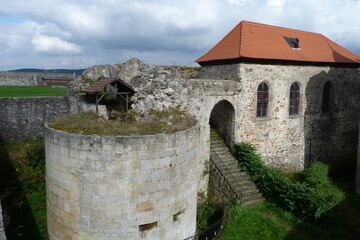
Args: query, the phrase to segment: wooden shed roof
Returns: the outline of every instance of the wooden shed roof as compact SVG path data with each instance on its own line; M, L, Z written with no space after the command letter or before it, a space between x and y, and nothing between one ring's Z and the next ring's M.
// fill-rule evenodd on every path
M85 88L80 91L81 92L90 93L94 93L105 87L110 84L116 83L117 82L131 92L134 92L134 90L132 86L119 78L104 78L100 80Z

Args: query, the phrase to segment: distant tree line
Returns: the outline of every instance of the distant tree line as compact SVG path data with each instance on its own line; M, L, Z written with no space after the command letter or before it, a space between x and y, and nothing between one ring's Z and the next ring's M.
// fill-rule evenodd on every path
M85 69L50 69L41 69L29 68L25 68L23 69L10 70L7 72L26 72L43 73L60 73L71 74L75 73L77 75L81 75L82 73Z

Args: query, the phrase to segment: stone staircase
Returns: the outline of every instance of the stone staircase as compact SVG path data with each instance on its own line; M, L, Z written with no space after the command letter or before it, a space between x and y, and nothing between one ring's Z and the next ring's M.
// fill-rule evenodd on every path
M230 151L221 137L215 129L211 129L210 136L210 148L211 152L210 157L212 165L217 169L223 177L230 188L243 206L250 207L248 208L254 207L262 203L264 200L255 185L251 180L249 175L245 172L241 171L238 165L237 161Z

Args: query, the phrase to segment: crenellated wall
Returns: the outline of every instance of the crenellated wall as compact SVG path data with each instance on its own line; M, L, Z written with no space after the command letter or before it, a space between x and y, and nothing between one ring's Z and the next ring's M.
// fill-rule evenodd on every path
M195 233L196 227L196 206L197 202L196 167L198 161L199 127L196 126L186 130L170 134L162 134L138 136L87 136L59 131L47 127L45 133L46 149L47 206L48 212L48 229L51 240L82 239L106 240L113 239L176 239L181 240Z

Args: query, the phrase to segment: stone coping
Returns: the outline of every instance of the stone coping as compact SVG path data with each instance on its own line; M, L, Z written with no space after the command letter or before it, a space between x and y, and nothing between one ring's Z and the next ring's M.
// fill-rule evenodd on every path
M147 134L127 135L100 135L96 134L90 135L86 135L79 133L71 133L63 130L59 130L49 127L47 123L49 122L45 123L45 129L48 130L54 131L60 133L69 134L74 136L89 137L95 137L114 138L142 138L151 137L159 135L173 135L178 134L192 130L198 129L199 128L199 124L197 124L189 128L179 131L171 133L165 133Z

